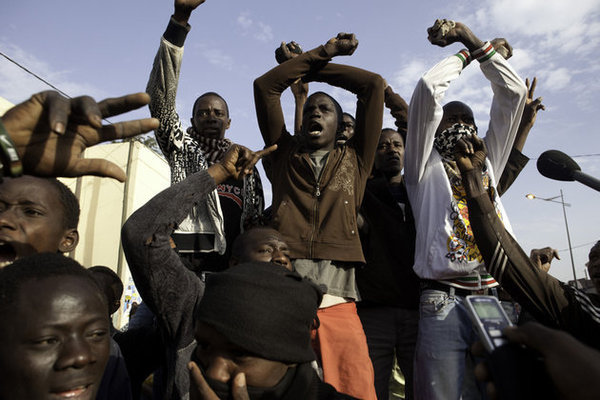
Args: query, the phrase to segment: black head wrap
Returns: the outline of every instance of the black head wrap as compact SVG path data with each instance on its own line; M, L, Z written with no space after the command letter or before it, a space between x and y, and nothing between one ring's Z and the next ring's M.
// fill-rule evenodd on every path
M272 263L252 262L237 265L223 272L212 274L207 277L205 293L196 310L196 320L210 325L234 344L265 359L290 363L302 363L314 360L315 356L310 343L310 331L323 295L318 287L296 273Z

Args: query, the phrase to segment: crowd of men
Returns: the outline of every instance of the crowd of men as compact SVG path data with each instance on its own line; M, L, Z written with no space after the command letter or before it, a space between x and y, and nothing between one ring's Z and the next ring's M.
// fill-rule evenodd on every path
M0 399L386 399L398 396L408 399L494 399L501 377L486 367L464 299L472 294L496 296L516 326L505 331L508 340L533 350L545 373L535 377L547 398L591 399L600 397L600 298L552 278L547 269L556 253L549 247L527 256L515 240L501 198L529 160L521 152L542 103L533 97L537 79L524 82L508 62L513 50L505 39L481 40L463 23L439 19L428 30L430 42L442 48L458 42L465 48L442 59L422 75L408 103L374 72L332 62L332 58L352 55L359 43L354 35L343 33L306 52L295 42L281 44L275 52L278 65L254 81L255 110L265 149L254 152L224 137L232 121L226 100L212 90L197 97L187 130L175 109L180 68L191 15L205 0L177 0L160 43L145 92L97 102L87 96L67 99L54 92L39 93L8 111L0 121L2 180L0 184L0 300ZM106 160L81 158L84 149L100 142L130 137L152 130L171 168L171 185L132 214L121 229L121 240L131 273L143 300L124 331L113 328L110 317L119 307L124 285L110 268L99 266L87 269L63 255L78 246L79 200L56 176L96 175L125 181L124 171ZM475 60L494 91L486 134L479 133L471 108L458 100L441 104L447 89ZM338 102L326 92L309 93L309 82L321 82L350 91L357 96L355 115L343 111ZM149 104L151 118L102 126L102 120ZM280 97L289 86L296 101L295 124L291 132L286 128ZM600 291L600 241L591 249L588 269L596 287ZM273 191L272 204L265 209L261 180L255 165L261 158ZM395 119L395 128L381 126L386 108ZM395 389L401 379L402 394Z

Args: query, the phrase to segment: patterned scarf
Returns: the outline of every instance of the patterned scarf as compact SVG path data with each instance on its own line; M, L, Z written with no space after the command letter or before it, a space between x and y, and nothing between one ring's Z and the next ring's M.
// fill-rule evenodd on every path
M437 134L434 139L434 146L444 161L444 162L453 161L454 159L453 153L456 143L465 136L477 135L477 128L472 126L457 123Z
M197 140L201 151L207 161L208 167L219 161L233 143L229 139L223 138L224 139L210 138L198 134L192 126L187 129L187 134Z
M264 198L262 188L262 183L258 171L254 167L253 173L244 177L243 193L242 195L243 203L242 214L240 222L241 233L250 226L257 225L264 208ZM209 138L198 134L192 126L187 129L187 134L191 137L196 138L201 151L206 161L207 167L219 162L233 143L231 140L225 138L221 139L213 138Z

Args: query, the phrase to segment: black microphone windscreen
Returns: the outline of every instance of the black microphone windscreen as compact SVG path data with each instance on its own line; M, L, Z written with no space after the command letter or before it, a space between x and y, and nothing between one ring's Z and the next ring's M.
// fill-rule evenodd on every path
M544 176L551 179L565 181L574 181L573 172L576 171L581 171L581 169L577 163L573 159L563 152L556 150L548 150L541 154L538 159L537 164L538 171Z

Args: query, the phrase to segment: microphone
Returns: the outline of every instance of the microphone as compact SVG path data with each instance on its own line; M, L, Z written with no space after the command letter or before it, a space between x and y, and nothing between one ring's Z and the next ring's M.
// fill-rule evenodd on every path
M547 150L540 155L537 162L538 171L544 176L553 180L568 181L577 181L600 192L600 180L582 172L580 167L573 159L563 152L556 150Z

